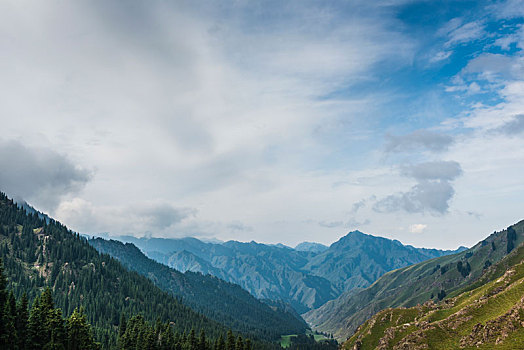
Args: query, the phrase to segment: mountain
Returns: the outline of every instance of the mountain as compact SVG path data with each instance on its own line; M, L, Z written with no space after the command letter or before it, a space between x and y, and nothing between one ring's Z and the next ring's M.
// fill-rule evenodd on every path
M457 252L432 249L417 248L407 245L403 245L398 241L365 234L359 231L352 231L334 243L326 250L310 258L304 269L317 276L321 276L329 280L336 289L343 292L350 291L355 288L363 288L368 286L388 271L421 262L432 258Z
M97 340L101 342L103 348L112 348L116 345L117 330L122 314L129 316L139 314L149 321L172 322L173 329L181 333L186 333L193 329L198 332L203 329L209 338L214 339L226 334L226 327L196 312L176 298L160 289L145 277L128 270L120 263L108 255L98 253L85 239L69 230L63 225L52 219L47 220L34 213L29 213L19 207L4 194L0 192L0 257L3 262L5 275L9 283L9 287L19 299L26 292L30 302L47 287L51 289L55 305L60 308L63 315L69 317L77 307L85 307L88 320L93 327Z
M328 247L322 244L314 242L303 242L297 245L296 245L294 249L298 251L302 251L318 253L322 252L328 249Z
M431 300L421 305L409 308L399 308L387 309L378 313L359 327L356 333L343 345L343 349L421 349L425 348L436 349L478 348L483 349L524 349L524 245L521 245L498 263L487 268L481 278L476 282L451 294L455 295L438 302Z
M260 299L281 300L292 305L300 314L318 307L352 289L367 287L383 274L394 269L455 252L404 246L400 242L364 234L354 230L321 252L299 250L291 248L257 243L253 241L245 243L233 241L225 242L220 244L206 243L194 238L185 238L179 239L118 237L119 240L135 244L150 258L183 272L188 271L199 272L212 275L241 286Z
M345 293L338 298L327 303L321 307L303 315L306 321L316 330L334 334L339 339L345 339L354 333L359 325L378 312L391 307L411 307L432 300L440 299L474 282L481 277L488 267L502 259L516 246L524 241L524 220L503 231L494 233L471 248L456 254L439 257L386 273L369 287L363 290Z
M257 299L238 285L226 282L213 276L190 272L182 273L148 258L132 243L122 243L118 241L95 238L88 242L101 253L108 254L120 261L125 267L149 278L160 288L180 298L195 310L222 324L236 331L258 338L269 338L277 341L282 334L304 334L308 327L299 315L286 311L284 307L273 308Z

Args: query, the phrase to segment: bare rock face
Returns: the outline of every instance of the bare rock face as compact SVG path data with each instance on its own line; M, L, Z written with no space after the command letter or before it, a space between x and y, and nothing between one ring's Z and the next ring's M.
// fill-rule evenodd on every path
M426 333L420 330L410 334L401 340L398 344L393 347L394 350L419 350L428 349L429 347L427 343L427 338Z
M385 350L389 349L389 343L394 339L396 331L396 327L392 327L387 329L386 330L383 337L380 339L377 348L377 350Z
M353 346L352 350L361 350L362 346L362 343L360 341L356 341L355 345Z

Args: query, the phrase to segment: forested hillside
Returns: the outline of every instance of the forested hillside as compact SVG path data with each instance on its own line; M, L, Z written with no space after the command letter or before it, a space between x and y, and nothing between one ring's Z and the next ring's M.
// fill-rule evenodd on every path
M4 275L3 266L0 262L0 348L4 350L98 350L101 346L94 338L91 326L87 321L83 308L77 309L67 318L63 318L61 309L55 307L50 287L46 288L42 294L36 297L30 307L25 292L20 299L16 300L14 293L6 288L7 282ZM168 322L162 323L158 318L154 326L149 323L140 315L136 315L127 320L123 314L119 322L117 348L123 350L141 349L154 350L224 350L228 349L243 350L252 350L251 339L243 339L240 335L236 338L230 330L225 339L222 335L214 340L209 340L202 329L198 338L194 329L186 333L180 333L174 330L172 323Z
M494 233L470 249L457 254L437 258L390 272L381 277L371 286L361 291L354 293L348 293L303 316L315 329L333 334L339 339L345 339L353 334L359 325L381 310L393 307L410 307L431 300L438 301L475 282L494 264L500 261L517 246L524 241L524 220L504 230Z
M124 266L149 278L162 289L180 298L194 309L236 331L265 339L278 340L282 334L303 334L308 328L303 320L298 316L279 308L274 309L254 297L238 285L226 282L216 277L193 272L182 273L150 259L145 256L137 247L130 243L125 244L118 241L98 238L89 240L90 244L100 252L108 254L119 260Z
M85 307L87 320L92 325L96 339L101 342L103 348L116 347L117 332L122 314L129 315L142 315L148 322L170 322L175 332L188 333L193 329L199 334L202 329L210 339L218 339L220 335L225 336L227 328L209 319L186 306L178 299L156 287L151 281L135 272L130 272L117 261L108 255L100 254L82 238L54 220L47 222L34 213L29 215L4 195L0 192L0 255L3 261L9 288L18 299L25 293L31 303L48 286L51 290L55 305L62 310L64 317L70 317L76 308Z

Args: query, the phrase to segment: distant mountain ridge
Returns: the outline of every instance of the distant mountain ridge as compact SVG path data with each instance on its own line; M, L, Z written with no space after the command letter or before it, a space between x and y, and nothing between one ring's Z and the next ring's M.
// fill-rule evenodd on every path
M286 246L270 245L253 242L243 242L231 241L220 243L207 243L194 238L169 239L161 238L138 238L127 236L115 237L121 241L133 243L138 247L150 258L183 272L190 271L213 275L230 282L238 284L260 299L281 300L290 304L300 313L316 308L346 292L356 288L365 288L388 271L444 255L457 252L406 246L397 241L365 234L354 230L325 249L319 243L305 243L294 249Z
M297 245L296 245L294 249L298 251L306 251L318 253L322 252L328 249L329 247L325 245L319 243L313 242L303 242Z
M359 325L378 312L391 307L411 307L429 300L441 299L473 283L482 276L485 270L502 259L510 252L524 241L524 220L504 230L494 233L471 248L456 254L435 258L413 265L391 271L379 278L368 288L354 292L346 292L334 300L328 302L321 307L303 315L305 319L314 329L333 334L339 339L345 339L353 334Z
M89 243L101 253L108 254L121 262L125 267L149 278L161 289L178 297L195 310L218 322L227 326L233 330L253 337L277 339L283 334L302 334L309 328L300 316L287 310L285 305L278 307L271 307L267 304L260 301L236 284L226 282L216 277L188 271L184 273L175 270L148 258L134 244L99 238L89 239Z

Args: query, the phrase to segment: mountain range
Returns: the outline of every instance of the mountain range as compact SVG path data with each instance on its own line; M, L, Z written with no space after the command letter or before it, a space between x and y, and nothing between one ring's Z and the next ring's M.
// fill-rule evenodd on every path
M201 332L216 342L230 329L240 337L252 338L255 349L279 348L275 341L285 334L301 334L301 338L292 336L287 338L308 340L299 347L334 349L335 343L315 343L308 327L341 340L345 349L392 349L457 348L506 349L523 348L524 341L524 221L492 234L469 249L462 247L455 251L415 248L396 241L352 231L328 247L309 242L291 248L283 245L269 245L252 242L203 242L195 238L173 239L122 237L137 244L97 238L87 239L27 205L19 206L0 192L0 254L9 290L15 294L10 300L20 299L24 293L29 301L34 300L44 291L52 296L55 304L66 317L71 317L80 306L86 309L87 320L93 327L94 337L105 350L117 347L120 334L141 334L138 328L130 333L122 329L127 314L135 322L141 319L152 324L156 320L155 332L151 327L148 340L165 324L179 334L179 344L195 341L194 332ZM235 336L228 333L228 344L233 344ZM307 310L302 316L307 325L297 311Z
M366 288L386 272L437 257L452 254L467 248L462 247L455 251L418 248L402 244L398 241L369 235L354 230L328 247L317 244L307 243L299 245L295 249L281 245L267 245L254 242L243 242L231 241L220 243L203 242L195 238L168 239L162 238L137 238L129 236L116 237L120 241L132 243L141 249L148 257L182 272L190 271L213 275L226 281L238 284L260 299L280 300L292 305L300 314L318 307L346 292L359 288Z
M378 312L387 308L410 307L432 300L436 301L441 300L448 296L454 295L463 288L474 285L494 265L503 259L524 241L524 220L500 232L496 232L469 249L452 255L439 257L386 273L366 289L353 292L348 292L318 308L303 315L305 319L314 329L333 334L339 339L345 339L351 336L362 323Z
M358 349L452 349L463 348L486 349L524 349L524 245L521 244L498 262L485 268L482 276L477 280L451 292L440 301L433 299L409 308L389 308L378 313L361 325L355 333L342 347L347 350Z
M119 241L94 238L88 242L102 254L108 254L115 258L127 268L149 278L161 289L179 298L191 308L220 323L236 331L258 338L265 338L278 339L281 334L304 334L308 327L301 317L288 308L282 307L271 307L257 299L238 285L224 281L214 276L188 271L183 273L148 258L135 246L131 243L123 243Z

